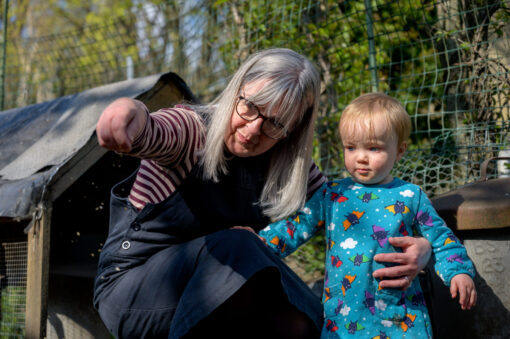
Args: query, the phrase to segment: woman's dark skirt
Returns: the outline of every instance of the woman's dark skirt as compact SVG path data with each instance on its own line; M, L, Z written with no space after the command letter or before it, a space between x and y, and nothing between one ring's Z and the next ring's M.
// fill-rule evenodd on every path
M118 338L179 338L234 294L250 277L264 269L273 267L279 270L283 289L291 303L311 318L320 330L322 319L322 308L319 299L294 272L269 250L255 234L244 230L223 230L182 243L173 244L154 253L144 261L139 258L109 254L102 256L96 281L95 305L108 329ZM128 246L124 239L119 245L121 249Z

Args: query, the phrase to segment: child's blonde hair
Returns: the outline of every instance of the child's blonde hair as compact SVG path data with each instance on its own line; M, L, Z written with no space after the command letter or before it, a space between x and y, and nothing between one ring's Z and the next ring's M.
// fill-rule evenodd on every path
M340 135L340 139L342 139L342 135L349 136L357 129L355 127L368 128L369 136L374 137L374 126L376 118L382 118L386 123L387 132L394 132L398 139L398 145L408 140L412 128L410 116L400 102L396 99L383 93L369 93L362 95L351 101L342 113L338 128Z

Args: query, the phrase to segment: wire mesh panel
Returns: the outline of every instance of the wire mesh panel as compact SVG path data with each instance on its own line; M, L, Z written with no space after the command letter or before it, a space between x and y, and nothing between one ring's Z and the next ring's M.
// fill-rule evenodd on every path
M6 242L1 244L0 252L0 338L23 338L25 330L25 306L26 286L27 264L27 242Z
M477 179L480 161L509 147L508 124L509 98L510 0L492 1L367 0L273 1L258 0L224 1L169 1L148 1L142 6L133 4L130 10L121 11L90 24L75 17L75 25L70 27L59 32L34 34L10 39L7 45L6 104L10 107L31 104L133 76L142 76L169 70L177 72L203 101L209 101L221 90L230 76L251 52L270 47L288 47L304 54L314 61L322 74L322 95L315 150L315 158L324 172L331 177L345 176L336 128L340 113L350 100L363 93L374 91L386 92L402 101L412 118L413 126L412 142L407 156L394 173L422 185L426 192L433 195ZM69 29L80 24L80 29Z

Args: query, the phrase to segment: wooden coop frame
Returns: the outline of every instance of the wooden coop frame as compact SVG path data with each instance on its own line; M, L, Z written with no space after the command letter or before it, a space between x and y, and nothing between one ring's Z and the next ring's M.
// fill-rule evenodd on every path
M62 124L62 117L67 116L68 124L78 121L79 114L87 114L89 121L92 115L92 126L78 130L86 142L73 147L69 154L65 154L62 161L42 165L26 178L5 179L5 173L9 173L9 166L23 158L27 150L17 149L11 159L0 158L0 238L5 239L14 236L18 239L26 235L27 249L26 298L25 307L25 337L29 339L46 337L46 326L48 319L48 294L49 280L52 262L51 257L52 220L58 212L54 207L55 202L61 197L100 161L108 163L115 161L125 164L122 172L131 171L137 167L138 161L128 157L122 157L99 146L93 127L105 107L117 97L131 97L143 101L151 112L163 107L168 107L180 102L196 102L195 98L182 79L174 73L165 73L142 78L129 80L92 89L67 97L56 99L54 103L48 102L8 111L0 112L0 127L3 117L7 121L6 125L16 116L49 110L57 110L51 114L59 115L54 122ZM7 128L3 133L7 137L20 133L31 133L25 124ZM0 140L0 147L5 149L7 141ZM108 226L107 221L101 228L107 232ZM89 270L83 274L90 275L94 273ZM124 178L120 176L114 180L119 181ZM64 138L61 143L67 143ZM108 193L111 187L106 187ZM53 246L58 248L58 242ZM109 209L106 203L105 210Z

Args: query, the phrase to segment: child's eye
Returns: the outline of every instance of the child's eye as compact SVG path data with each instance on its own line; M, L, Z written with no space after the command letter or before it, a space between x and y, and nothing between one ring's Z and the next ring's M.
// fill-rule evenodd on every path
M378 147L370 147L370 151L375 152L379 151L381 149Z
M353 151L354 149L354 147L352 146L346 146L345 149L349 151Z

